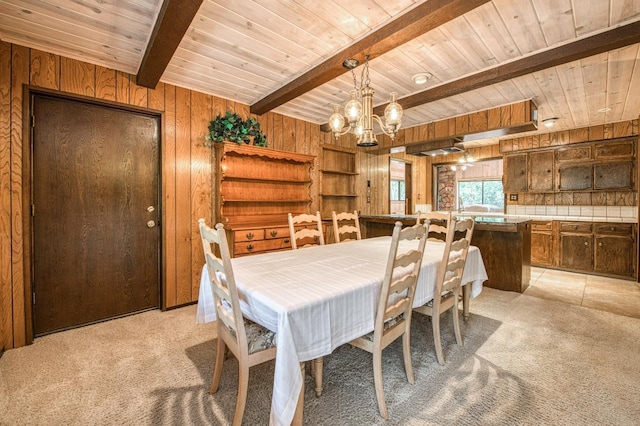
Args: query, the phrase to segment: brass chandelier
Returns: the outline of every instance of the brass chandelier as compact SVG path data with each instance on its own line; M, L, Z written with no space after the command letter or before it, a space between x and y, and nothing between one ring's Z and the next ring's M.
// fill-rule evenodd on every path
M394 139L401 124L403 109L397 102L397 92L390 93L390 102L386 107L384 113L384 121L373 113L373 99L374 89L370 87L368 57L367 53L359 85L354 70L360 63L355 59L348 59L343 62L343 66L352 72L354 83L354 88L350 93L350 99L344 107L344 114L342 114L340 105L335 104L333 113L329 119L329 124L336 139L340 136L352 132L357 136L357 146L367 147L379 145L373 130L373 121L377 122L382 132Z

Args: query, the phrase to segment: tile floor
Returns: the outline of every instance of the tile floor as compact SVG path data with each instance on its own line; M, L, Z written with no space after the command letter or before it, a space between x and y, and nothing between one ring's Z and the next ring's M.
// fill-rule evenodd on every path
M606 311L621 315L640 318L640 284L634 281L603 277L536 267L531 267L531 282L529 288L525 291L526 295L578 305Z

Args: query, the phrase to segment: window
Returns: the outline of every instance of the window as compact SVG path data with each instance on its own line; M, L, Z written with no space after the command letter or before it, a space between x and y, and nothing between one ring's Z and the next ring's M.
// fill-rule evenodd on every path
M390 179L390 201L405 201L405 180L398 180Z
M503 192L502 181L498 179L480 179L476 180L470 180L458 181L458 196L459 208L463 209L468 206L473 205L480 205L493 207L500 209L504 209L504 196Z

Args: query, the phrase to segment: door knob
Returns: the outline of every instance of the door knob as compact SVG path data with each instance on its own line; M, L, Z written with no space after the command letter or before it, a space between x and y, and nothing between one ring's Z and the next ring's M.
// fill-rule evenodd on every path
M156 227L154 226L156 225L155 221L151 220L150 219L147 223L147 227L150 228Z

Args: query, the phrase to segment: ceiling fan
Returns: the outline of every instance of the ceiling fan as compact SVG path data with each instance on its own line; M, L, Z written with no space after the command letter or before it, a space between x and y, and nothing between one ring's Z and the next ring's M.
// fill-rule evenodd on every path
M456 171L459 169L463 171L467 169L469 167L473 167L475 160L472 155L471 155L470 155L467 151L463 152L461 157L458 159L458 163L450 166L451 171Z

